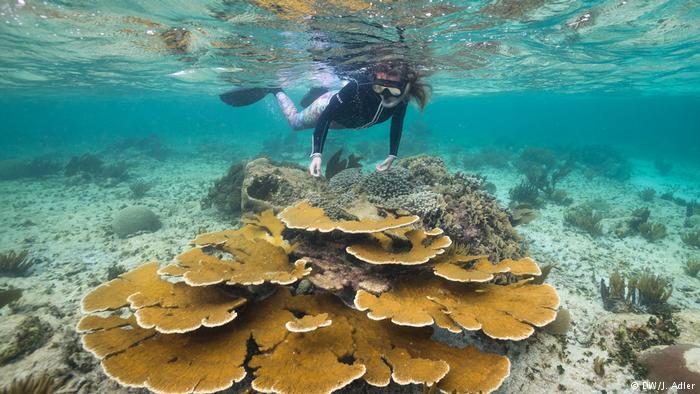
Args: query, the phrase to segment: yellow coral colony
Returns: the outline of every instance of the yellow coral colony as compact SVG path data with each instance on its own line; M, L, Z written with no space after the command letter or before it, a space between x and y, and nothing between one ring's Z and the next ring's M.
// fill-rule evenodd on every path
M439 276L451 281L466 282L487 282L493 279L495 274L510 273L517 276L529 275L534 276L542 275L539 267L531 258L527 257L516 260L506 259L496 264L492 264L485 255L469 256L452 256L449 255L436 259L433 268L435 275ZM469 263L473 264L468 268Z
M194 288L181 283L171 283L160 278L157 273L158 263L148 263L98 287L87 295L82 302L83 313L90 313L107 310L114 310L129 305L135 311L134 315L139 325L144 328L154 328L161 333L171 333L192 331L202 326L209 327L219 326L233 320L236 316L235 309L244 304L246 299L232 296L219 289Z
M417 229L412 229L398 234L405 237L411 245L410 249L405 251L395 251L393 247L394 242L392 238L382 233L378 233L372 234L372 238L366 242L349 246L345 249L348 253L367 263L380 265L387 264L410 265L416 265L426 263L432 258L444 252L452 243L449 237L441 235L443 231L438 229L428 232Z
M459 332L463 330L482 330L486 335L497 339L520 340L527 338L534 333L533 326L542 327L555 319L559 301L558 295L553 287L547 284L541 285L529 285L524 281L505 286L492 284L482 284L470 286L444 280L430 275L415 275L400 282L390 291L377 296L363 290L358 291L355 298L355 306L361 310L369 310L368 317L377 320L388 318L396 324L411 326L426 326L435 323L439 326L453 332Z
M304 202L284 210L277 218L269 211L247 221L243 228L199 235L193 242L196 247L178 256L175 263L159 269L157 263L148 263L94 289L82 301L83 312L88 314L78 324L84 347L98 357L107 375L126 386L143 387L159 393L216 392L244 379L248 370L253 370L252 388L258 391L290 394L329 393L361 378L372 386L385 387L391 382L435 386L443 392L490 392L498 388L509 374L510 362L505 356L483 353L472 346L460 350L431 340L431 323L452 331L479 330L494 338L520 340L532 334L534 326L543 326L554 319L559 300L555 290L550 285L531 285L525 280L505 286L488 283L498 273L519 276L540 275L539 267L530 259L506 260L494 265L484 256L455 256L444 252L451 242L439 229L427 231L407 226L419 220L416 216L380 217L350 221L332 221L323 211ZM377 295L361 290L356 293L355 304L359 311L347 307L332 294L293 295L284 285L297 281L311 272L303 258L292 264L288 255L295 249L281 236L286 227L325 232L366 233L366 240L347 247L347 253L366 263L425 266L420 274L399 275L391 290ZM243 286L250 290L264 282L278 285L272 296L255 301L232 295L231 289ZM211 247L234 256L227 260L204 252ZM96 314L128 307L130 312L105 316ZM160 278L159 274L182 280L176 283ZM258 349L248 360L250 343ZM324 374L318 374L318 365L324 366ZM397 248L398 243L410 248Z
M418 221L419 217L414 215L394 217L389 216L379 219L351 220L345 220L335 221L327 216L322 208L312 207L307 201L303 201L296 205L285 208L278 216L287 227L293 229L300 229L311 231L330 232L334 230L338 230L347 233L374 233L405 226L412 224Z

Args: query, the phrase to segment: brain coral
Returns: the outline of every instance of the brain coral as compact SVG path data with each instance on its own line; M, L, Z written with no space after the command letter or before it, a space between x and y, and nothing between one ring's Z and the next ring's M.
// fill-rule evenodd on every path
M114 217L112 223L112 229L121 239L140 232L151 232L156 231L161 227L161 223L157 215L147 208L142 206L131 206L123 209L117 212Z

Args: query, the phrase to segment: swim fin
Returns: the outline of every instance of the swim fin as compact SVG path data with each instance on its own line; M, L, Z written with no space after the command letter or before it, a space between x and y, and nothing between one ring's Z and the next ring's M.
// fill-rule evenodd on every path
M328 92L329 90L323 87L312 87L305 95L302 99L300 103L303 108L305 108L312 104L314 101L322 95Z
M280 88L234 88L218 96L226 104L236 107L246 106L257 102L264 98L268 94L276 91Z

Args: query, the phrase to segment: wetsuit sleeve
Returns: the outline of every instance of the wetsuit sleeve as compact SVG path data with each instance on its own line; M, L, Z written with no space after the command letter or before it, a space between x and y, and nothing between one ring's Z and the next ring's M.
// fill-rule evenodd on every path
M348 103L352 98L352 93L356 91L358 85L354 82L350 82L343 87L338 93L332 96L328 104L319 117L314 132L312 140L312 155L318 153L322 153L329 127L331 123L335 118L336 114L341 111L344 103Z
M406 102L399 104L392 116L390 131L390 148L389 155L397 156L399 146L401 138L404 119L407 106Z

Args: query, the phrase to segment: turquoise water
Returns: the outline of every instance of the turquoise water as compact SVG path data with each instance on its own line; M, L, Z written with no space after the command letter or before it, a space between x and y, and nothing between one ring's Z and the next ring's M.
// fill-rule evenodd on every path
M36 262L29 275L16 277L0 273L0 290L22 288L21 300L0 307L0 337L4 342L23 317L38 316L50 323L52 340L9 362L0 361L0 388L17 378L48 371L71 392L127 392L103 375L97 361L80 346L73 328L80 315L80 297L104 280L114 263L131 270L145 261L169 262L186 248L194 234L237 226L240 215L205 206L204 200L232 163L262 156L307 167L311 130L292 131L271 94L251 106L236 108L225 105L217 96L233 87L282 86L297 104L312 86L339 88L344 80L378 60L402 60L418 70L432 87L432 99L424 111L409 105L398 158L424 154L442 158L450 170L480 175L501 210L533 209L537 219L514 228L529 246L528 254L539 263L556 265L549 278L576 322L566 338L543 334L522 348L496 345L481 338L473 338L482 348L511 357L511 375L498 392L555 392L560 382L572 391L627 392L632 368L616 359L614 334L625 319L642 324L658 312L634 307L621 314L605 305L597 285L617 271L633 277L648 268L673 283L672 318L682 329L679 341L700 345L696 324L700 319L700 279L687 273L686 264L700 260L700 246L684 239L700 230L700 1L569 0L389 1L269 1L64 1L0 0L0 223L0 254L27 249ZM323 157L339 149L361 156L364 171L371 174L388 151L389 121L364 130L330 130ZM538 199L519 200L516 191L528 178L527 161L531 152L550 171L568 169L556 188L572 201L556 200L540 189ZM114 214L131 205L143 205L159 216L163 228L120 239L112 230ZM636 209L650 208L652 222L665 225L664 236L655 240L627 228ZM125 168L126 173L68 174L70 159L94 153L112 171ZM566 220L573 206L589 206L602 216L600 233L592 234ZM595 376L591 365L598 356L606 360L607 377ZM140 184L149 186L142 196L133 191Z

